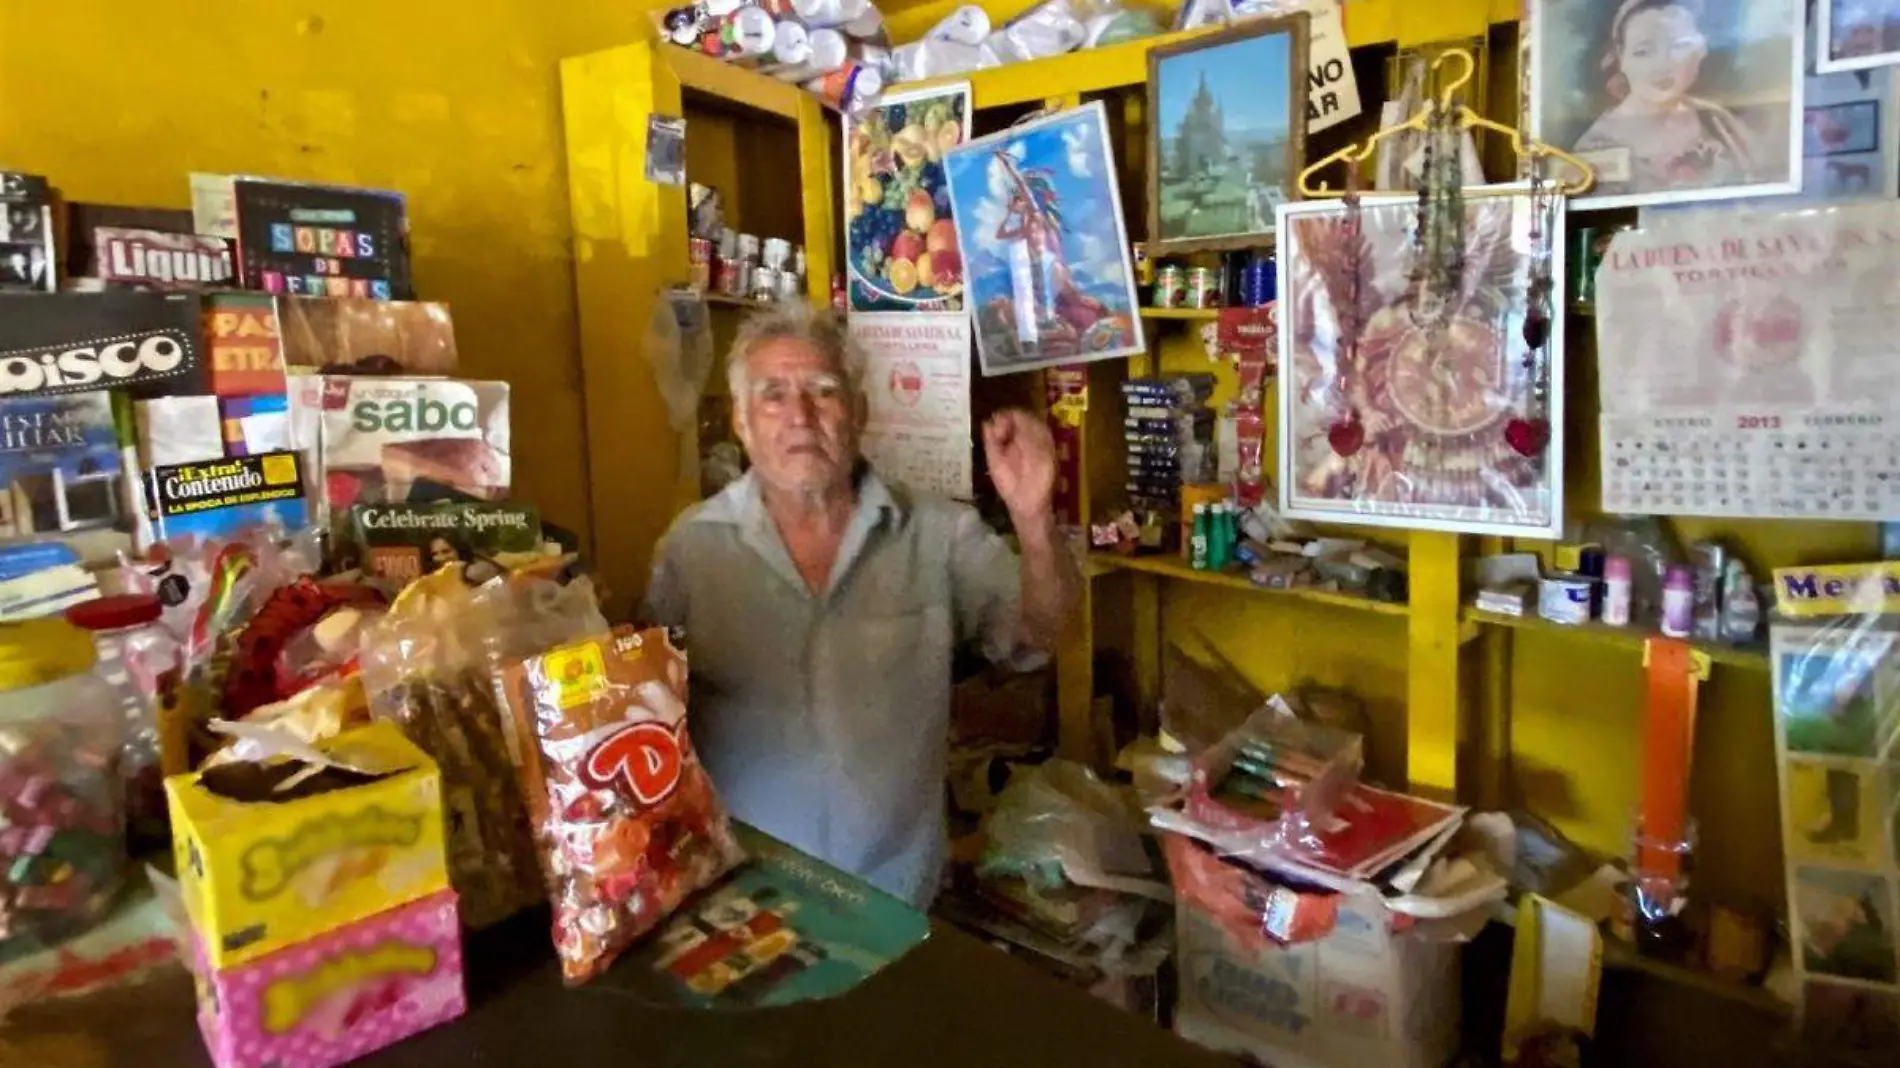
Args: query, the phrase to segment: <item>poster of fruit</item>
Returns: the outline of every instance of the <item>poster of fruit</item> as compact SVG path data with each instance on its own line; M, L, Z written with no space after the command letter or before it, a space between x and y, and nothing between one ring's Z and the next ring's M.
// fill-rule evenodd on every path
M943 156L960 246L964 253L968 304L973 313L980 365L987 376L1062 364L1118 358L1145 351L1130 256L1104 105L1100 101L1023 123L971 142Z
M1353 217L1341 201L1314 201L1280 206L1280 487L1282 511L1290 518L1551 539L1562 533L1563 407L1563 330L1551 330L1541 357L1525 341L1524 322L1539 242L1532 234L1563 234L1563 201L1556 198L1535 230L1529 195L1499 194L1465 200L1461 265L1452 288L1426 290L1427 272L1414 272L1419 207L1412 197L1368 198ZM1562 241L1550 242L1549 278L1564 279ZM1539 362L1547 367L1547 387L1538 398ZM1560 284L1550 297L1553 308L1564 306Z
M961 311L963 270L942 161L944 154L968 139L971 108L969 84L960 84L886 95L877 106L845 119L844 190L850 309L854 312Z

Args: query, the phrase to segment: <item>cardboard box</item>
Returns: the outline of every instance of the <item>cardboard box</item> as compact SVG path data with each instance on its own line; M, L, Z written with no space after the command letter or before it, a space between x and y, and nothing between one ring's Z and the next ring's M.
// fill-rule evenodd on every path
M239 765L172 777L166 781L178 873L187 910L212 965L225 969L448 888L439 771L435 763L389 723L379 723L318 745L331 759L353 768L392 769L377 779L288 801L242 801L218 794L242 778L257 779L256 765ZM272 765L266 785L245 792L270 796L273 782L300 765Z
M1223 922L1217 903L1200 902L1177 874L1177 959L1180 983L1174 1030L1183 1038L1214 1050L1247 1055L1280 1068L1360 1068L1369 1064L1397 1068L1437 1068L1451 1061L1459 1047L1461 943L1427 940L1415 931L1398 931L1376 896L1340 896L1335 929L1321 940L1281 946L1255 928L1243 934L1233 922ZM1272 887L1263 879L1247 893L1267 902ZM1169 848L1171 868L1182 860L1180 850ZM1224 863L1202 852L1202 861Z
M200 1030L217 1068L324 1068L352 1061L462 1015L466 1007L457 898L448 890L362 920L234 968L211 967L201 943L193 947Z

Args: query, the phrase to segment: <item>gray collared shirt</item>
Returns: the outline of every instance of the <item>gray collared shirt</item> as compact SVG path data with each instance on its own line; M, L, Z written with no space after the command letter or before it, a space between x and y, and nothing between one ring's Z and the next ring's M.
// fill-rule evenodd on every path
M826 592L813 593L798 572L749 475L679 517L660 545L648 597L648 615L659 624L685 626L691 659L693 740L734 816L921 907L933 898L947 850L943 806L953 647L977 639L993 661L1012 658L1019 635L1020 572L1016 557L969 505L911 494L866 471Z

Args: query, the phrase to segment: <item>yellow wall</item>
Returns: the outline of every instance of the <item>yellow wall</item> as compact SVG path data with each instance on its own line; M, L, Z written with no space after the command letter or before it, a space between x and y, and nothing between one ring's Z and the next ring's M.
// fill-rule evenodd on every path
M302 0L197 0L0 0L0 166L47 174L71 199L187 207L187 171L243 172L398 189L409 196L416 283L421 296L452 303L465 374L510 380L514 389L515 478L522 498L540 506L549 520L584 532L588 527L587 484L557 63L562 57L640 38L641 4L603 0Z

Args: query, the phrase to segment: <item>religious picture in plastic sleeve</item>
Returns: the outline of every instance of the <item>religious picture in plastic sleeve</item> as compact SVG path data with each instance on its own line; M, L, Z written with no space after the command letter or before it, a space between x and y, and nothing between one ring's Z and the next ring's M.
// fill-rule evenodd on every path
M1145 352L1131 262L1103 104L1094 102L974 140L945 155L944 163L965 271L966 301L975 325L978 355L985 376L1062 364L1118 358Z
M1463 266L1450 293L1427 292L1415 237L1419 208L1414 198L1367 200L1358 209L1357 228L1342 201L1289 204L1280 208L1281 499L1286 515L1316 520L1546 538L1560 534L1563 434L1563 388L1562 329L1548 330L1542 350L1530 349L1524 330L1530 288L1543 248L1552 280L1563 279L1563 242L1536 235L1563 234L1563 200L1549 197L1540 227L1529 195L1505 194L1464 199Z
M1900 0L1816 0L1817 41L1816 68L1823 72L1852 71L1900 64Z
M968 83L885 95L875 105L844 117L844 198L849 299L851 312L961 311L963 304L963 268L943 161L945 154L968 139L971 109Z
M1798 191L1801 187L1804 9L1802 0L1548 0L1539 7L1531 33L1531 131L1542 140L1576 154L1595 169L1595 188L1571 203L1575 210L1686 202Z

